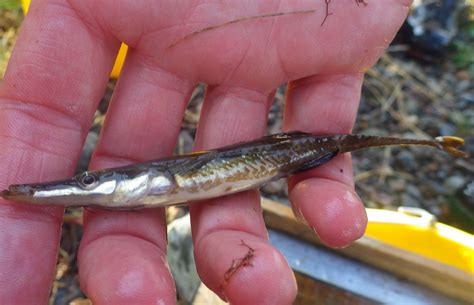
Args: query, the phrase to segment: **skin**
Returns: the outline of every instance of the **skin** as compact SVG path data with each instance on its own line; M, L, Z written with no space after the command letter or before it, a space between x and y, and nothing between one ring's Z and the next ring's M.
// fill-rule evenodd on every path
M349 133L355 120L364 71L373 64L393 37L406 16L411 1L391 0L369 1L367 7L359 7L351 0L330 2L332 14L321 28L324 11L324 1L220 1L215 3L196 0L168 1L150 1L36 0L26 18L0 89L0 190L11 184L51 180L71 176L95 109L102 95L120 40L132 46L115 91L100 140L91 163L92 169L116 166L170 155L177 138L186 103L196 82L205 82L209 85L197 133L195 149L209 149L263 135L272 93L279 84L290 80L284 123L285 130L300 130L316 133ZM269 244L256 190L191 206L191 215L197 268L204 283L233 304L291 304L296 294L296 284L290 268L280 253ZM166 263L166 229L163 209L136 212L87 210L84 216L84 234L79 253L79 269L82 288L95 304L157 304L175 304L175 288ZM0 304L46 304L54 272L63 211L61 207L36 207L16 204L0 199ZM295 212L307 222L328 246L344 247L362 235L367 221L364 209L353 187L350 156L346 154L321 167L289 179L290 195ZM313 15L279 17L236 24L197 35L171 48L167 47L194 30L244 16L316 8ZM241 245L241 239L255 250L251 267L240 268L227 283L223 277L234 259L245 256L249 249Z

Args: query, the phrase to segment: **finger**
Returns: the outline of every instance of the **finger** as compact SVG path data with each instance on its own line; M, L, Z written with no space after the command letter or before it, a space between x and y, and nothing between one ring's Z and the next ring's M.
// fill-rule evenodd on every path
M221 297L228 300L233 304L290 304L296 295L296 284L291 270L282 255L269 244L260 206L259 193L254 190L191 205L191 216L197 269L204 283ZM239 141L252 139L263 135L266 125L266 119L270 99L267 95L239 88L215 87L208 89L196 137L196 149L208 149Z
M327 44L321 51L329 65L319 67L319 75L292 83L290 87L285 118L285 128L301 130L320 134L349 132L355 119L362 80L361 71L365 71L380 55L393 37L407 14L410 1L401 1L385 2L381 1L368 4L362 18L358 18L347 25L354 30L345 31L346 35L336 35L332 41L332 45ZM365 230L367 218L361 202L353 188L350 156L346 154L336 158L324 166L289 179L290 196L296 214L302 216L326 244L336 247L344 246L361 236ZM331 7L338 12L338 18L351 19L352 12L344 10L342 1ZM338 27L343 27L343 23L327 23L328 34L339 33ZM350 48L333 48L337 44L351 46ZM350 44L355 39L365 43ZM370 32L369 36L363 35Z
M0 190L10 184L34 182L62 178L72 174L94 111L104 89L118 44L99 32L92 34L65 1L34 1L24 22L3 81L0 86ZM0 220L2 228L0 232L0 304L33 304L46 303L54 273L59 241L63 209L56 207L35 207L13 203L0 199Z
M176 293L173 280L166 264L166 223L163 209L152 209L132 211L109 211L93 209L85 212L84 234L79 253L79 268L82 288L95 304L175 304ZM181 80L157 67L145 63L140 55L132 49L127 56L126 62L115 90L97 148L91 161L91 167L95 169L118 166L170 155L175 145L185 107L194 85Z
M298 175L289 179L289 187L290 197L296 214L304 218L309 225L314 229L324 243L334 247L341 247L361 237L366 229L367 217L363 205L353 188L353 183L351 161L349 153L338 156L325 165ZM289 87L284 125L286 130L300 130L317 134L349 133L355 121L363 76L362 74L351 74L353 75L317 76L294 82Z

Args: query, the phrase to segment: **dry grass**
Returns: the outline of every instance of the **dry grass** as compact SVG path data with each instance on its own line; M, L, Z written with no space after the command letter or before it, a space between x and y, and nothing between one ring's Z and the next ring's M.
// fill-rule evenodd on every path
M21 10L18 4L20 1L11 1L13 5L10 5L8 9L0 7L0 76L3 78L4 73L6 69L8 60L10 58L14 43L15 43L19 27L23 19L23 15Z

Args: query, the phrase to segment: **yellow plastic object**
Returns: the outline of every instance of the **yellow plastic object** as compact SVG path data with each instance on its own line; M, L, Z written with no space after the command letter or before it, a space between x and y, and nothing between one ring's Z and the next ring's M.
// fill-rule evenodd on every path
M441 262L452 266L470 273L474 273L474 235L465 232L441 223L437 222L432 215L422 209L405 208L398 211L400 212L374 209L367 209L369 222L366 233L366 236L379 240L397 247Z
M122 43L122 44L119 51L113 68L110 76L113 78L118 78L119 75L126 57L127 50L128 48L126 44ZM30 5L30 0L21 0L22 4L23 11L26 13L28 11L29 3Z

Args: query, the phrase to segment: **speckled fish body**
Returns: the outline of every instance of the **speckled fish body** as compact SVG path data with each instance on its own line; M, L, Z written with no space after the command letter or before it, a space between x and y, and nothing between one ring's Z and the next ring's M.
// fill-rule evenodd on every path
M122 167L86 172L67 180L33 184L11 185L8 190L1 192L1 196L9 200L34 204L74 206L94 206L124 209L151 207L159 207L222 196L250 189L257 188L270 181L276 180L324 164L338 154L370 147L390 145L425 145L437 147L457 156L465 156L455 148L462 145L462 139L451 137L438 138L434 140L417 140L357 135L342 135L320 136L299 132L292 132L267 136L257 140L236 144L213 150L140 163Z

